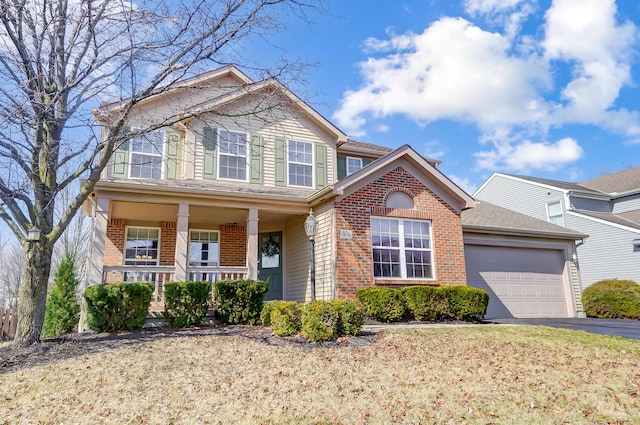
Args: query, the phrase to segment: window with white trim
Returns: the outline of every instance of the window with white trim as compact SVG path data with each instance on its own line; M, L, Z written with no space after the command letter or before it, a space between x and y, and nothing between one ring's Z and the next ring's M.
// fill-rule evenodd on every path
M547 208L548 220L550 223L555 224L560 226L564 226L564 220L562 208L562 205L560 201L552 202L547 204Z
M138 227L126 227L125 254L125 265L159 265L159 246L160 228Z
M431 221L376 217L371 217L371 231L373 255L374 278L434 279L434 275Z
M313 187L313 143L293 140L289 140L288 145L288 182L290 186Z
M348 176L355 173L363 167L363 163L362 158L348 157L346 159L346 175Z
M248 149L247 142L247 133L235 132L219 129L219 141L218 145L219 153L219 157L218 178L223 179L247 181L248 171L248 162L247 153Z
M219 231L199 230L190 230L189 253L189 266L212 266L214 267L219 265Z
M136 136L131 139L129 178L161 179L163 170L163 157L164 151L165 133L161 131L153 131L148 133Z

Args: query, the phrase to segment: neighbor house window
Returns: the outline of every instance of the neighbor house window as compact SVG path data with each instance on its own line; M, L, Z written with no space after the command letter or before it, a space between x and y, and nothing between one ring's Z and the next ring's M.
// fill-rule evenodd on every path
M126 231L125 252L125 265L158 265L159 261L159 244L160 228L134 227L127 227Z
M363 163L361 158L347 157L346 160L346 169L347 176L353 174L362 168L363 164Z
M393 218L371 217L371 230L373 253L374 278L434 279L433 253L430 221L398 219Z
M562 209L562 205L560 201L555 201L557 202L552 202L547 204L548 221L553 224L559 225L560 226L564 226L564 221Z
M244 133L219 130L219 179L225 179L247 181L247 170L248 166L247 155L247 135Z
M163 155L165 133L160 131L154 131L152 132L137 136L131 139L130 160L130 178L162 179Z
M190 234L189 249L189 266L219 266L219 234L217 231L199 230L191 230Z
M294 186L313 187L313 144L309 142L290 140L288 143L288 171L289 185Z

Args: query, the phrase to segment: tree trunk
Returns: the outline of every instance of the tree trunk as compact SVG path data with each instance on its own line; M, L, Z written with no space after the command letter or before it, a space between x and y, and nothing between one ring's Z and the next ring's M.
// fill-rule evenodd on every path
M18 347L27 346L40 341L40 335L44 321L48 283L51 267L51 262L53 250L48 242L31 242L26 252L27 259L23 284L20 293L17 328L13 346Z

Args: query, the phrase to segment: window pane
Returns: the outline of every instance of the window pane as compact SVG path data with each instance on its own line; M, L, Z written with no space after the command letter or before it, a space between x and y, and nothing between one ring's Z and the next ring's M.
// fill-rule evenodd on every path
M562 213L561 203L559 202L555 202L553 203L549 203L548 206L548 211L550 216L559 215L563 214Z
M219 145L219 177L223 179L228 179L246 181L248 161L246 156L247 150L246 144L248 139L244 133L231 132L224 130L220 130Z
M189 252L189 266L218 266L219 250L218 237L218 233L214 231L191 231L190 235Z
M127 235L125 243L125 265L158 265L159 229L139 228L132 227L127 229Z

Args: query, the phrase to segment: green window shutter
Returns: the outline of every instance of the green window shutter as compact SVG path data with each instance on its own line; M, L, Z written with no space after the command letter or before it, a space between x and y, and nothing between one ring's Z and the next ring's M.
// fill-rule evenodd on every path
M339 155L338 157L337 155L337 176L338 180L340 180L346 177L347 173L346 162L346 157L344 156Z
M286 143L284 139L280 138L275 138L275 184L278 186L286 186L286 149L285 147Z
M128 167L129 141L125 140L115 149L113 157L113 162L112 177L119 178L128 178ZM129 131L131 127L123 127L121 131L125 133Z
M166 149L166 156L165 179L177 179L179 170L179 154L180 138L180 134L174 132L170 132L167 134Z
M320 144L315 145L316 165L316 188L319 189L325 187L327 184L327 152L326 145Z
M255 136L251 136L251 146L250 169L250 182L259 184L262 183L263 151L263 138L260 136L253 135Z
M216 179L216 130L208 127L203 127L203 149L204 153L203 164L203 178Z
M364 159L363 157L362 162L362 164L363 168L370 164L370 163L374 161L370 159Z

